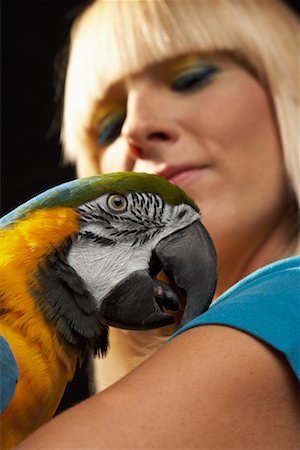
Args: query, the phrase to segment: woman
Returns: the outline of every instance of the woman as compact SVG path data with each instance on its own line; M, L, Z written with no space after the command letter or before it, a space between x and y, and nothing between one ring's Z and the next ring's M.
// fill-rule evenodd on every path
M99 1L91 4L74 25L66 85L63 139L67 157L76 162L79 176L122 170L144 171L158 174L181 186L199 205L204 223L214 240L219 260L219 278L215 306L182 330L150 358L113 386L58 417L24 443L25 448L39 442L42 447L158 448L297 448L300 444L299 386L296 377L299 372L298 320L299 258L293 256L299 254L299 161L297 153L297 37L300 23L280 1L149 1ZM110 384L140 362L161 345L161 331L144 335L111 330L111 353L100 374L105 386ZM166 338L173 330L164 331Z

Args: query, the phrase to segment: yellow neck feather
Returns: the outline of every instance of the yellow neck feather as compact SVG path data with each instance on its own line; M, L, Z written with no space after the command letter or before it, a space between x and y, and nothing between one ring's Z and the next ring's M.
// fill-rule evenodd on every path
M48 209L43 209L35 211L9 228L0 230L0 289L2 314L0 323L1 328L7 326L24 335L32 344L44 347L53 346L53 340L57 341L53 330L45 320L37 306L29 290L28 286L39 264L41 264L47 255L60 246L68 236L74 235L79 229L78 213L71 208L63 207ZM70 367L69 357L63 362ZM64 353L62 348L59 348L60 353Z

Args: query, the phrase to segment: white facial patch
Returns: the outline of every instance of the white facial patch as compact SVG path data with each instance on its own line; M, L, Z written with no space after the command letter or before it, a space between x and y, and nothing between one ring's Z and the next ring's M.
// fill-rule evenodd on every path
M184 204L172 206L165 202L160 196L150 193L132 193L126 195L127 207L122 213L115 212L108 207L110 194L106 194L95 200L78 208L82 216L82 225L77 238L71 247L68 257L68 261L71 266L84 281L100 307L103 298L110 292L113 287L126 278L132 273L141 270L148 270L152 253L159 241L177 231L188 226L199 219L199 215L190 205Z

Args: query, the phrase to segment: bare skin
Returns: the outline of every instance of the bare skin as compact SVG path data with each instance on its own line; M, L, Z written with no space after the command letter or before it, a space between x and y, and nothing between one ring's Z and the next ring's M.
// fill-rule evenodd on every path
M283 357L252 337L234 329L218 326L203 326L184 333L169 343L144 363L112 387L65 412L44 426L19 445L17 449L64 449L71 448L86 449L107 448L124 449L160 448L243 449L295 449L300 447L300 399L299 385Z

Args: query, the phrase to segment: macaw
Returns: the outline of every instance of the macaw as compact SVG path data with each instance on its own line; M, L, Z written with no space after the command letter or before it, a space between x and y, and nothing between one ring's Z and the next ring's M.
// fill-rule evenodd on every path
M180 301L169 285L154 277L163 269L186 294L186 304L180 324L184 324L207 309L213 297L217 277L215 249L209 235L200 220L198 207L180 188L159 177L147 174L125 172L109 174L71 181L49 190L30 200L2 218L0 222L0 292L1 296L0 341L2 372L1 396L3 400L1 421L2 449L12 448L54 415L68 382L73 377L77 361L82 361L86 354L105 355L108 347L108 325L133 330L145 330L165 326L175 321L169 311L179 309Z

